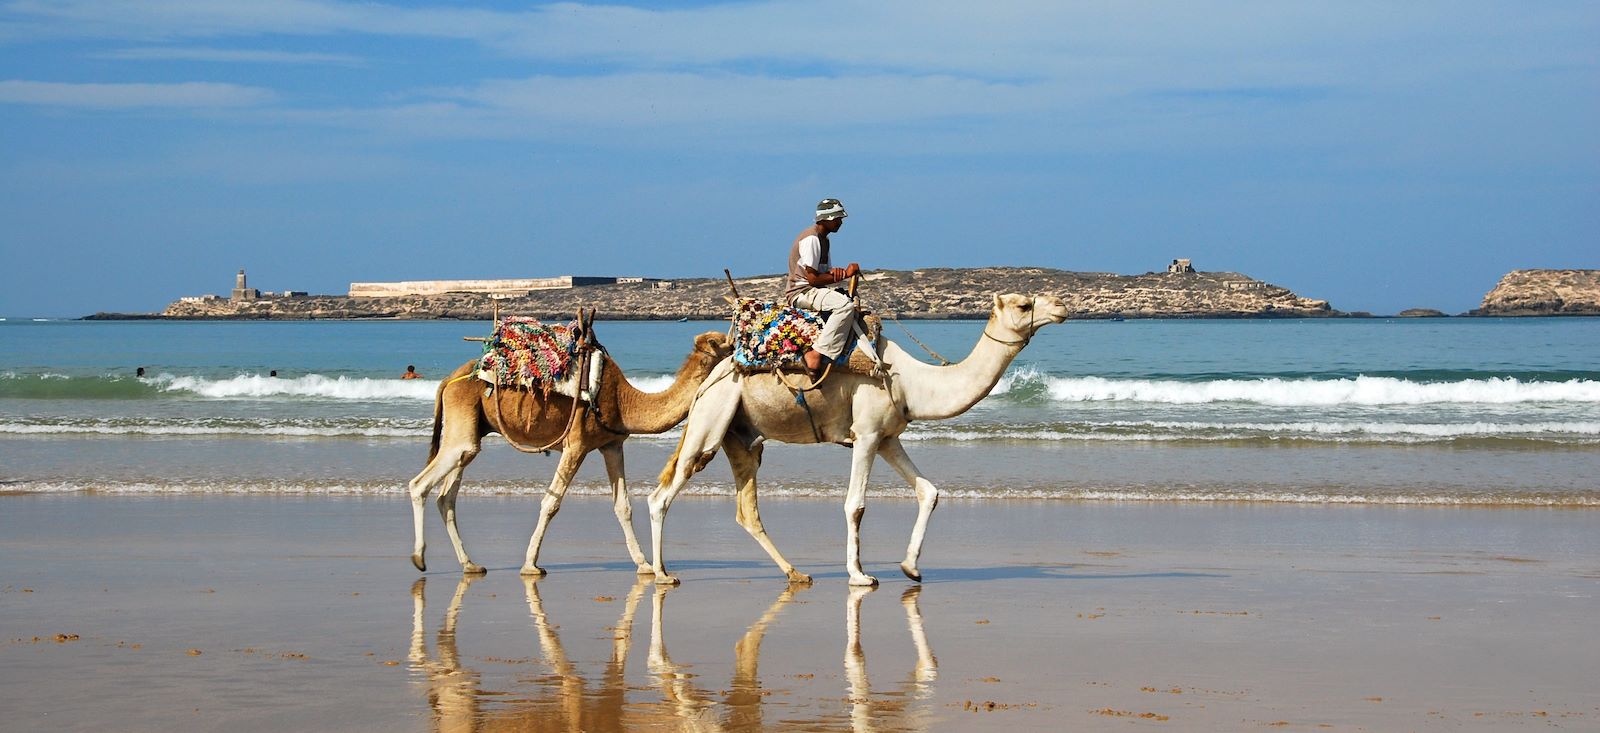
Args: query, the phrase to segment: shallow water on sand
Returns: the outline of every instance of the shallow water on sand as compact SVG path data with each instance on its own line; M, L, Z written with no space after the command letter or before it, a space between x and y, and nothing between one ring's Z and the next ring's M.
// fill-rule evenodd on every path
M34 495L0 498L0 548L10 569L0 585L0 668L8 730L424 731L429 730L1123 730L1137 722L1200 731L1255 729L1420 730L1592 729L1600 717L1600 647L1588 627L1595 613L1600 546L1587 511L1305 505L949 501L934 516L919 585L903 579L895 568L915 507L890 501L867 512L862 559L883 582L877 590L846 588L842 566L843 515L834 501L780 499L762 503L765 522L788 557L817 578L812 586L791 586L731 518L731 501L688 498L674 505L666 548L685 584L673 589L635 581L607 501L575 497L553 523L544 555L547 578L528 584L516 575L537 502L521 497L468 497L461 502L463 531L489 576L463 580L435 517L429 516L431 572L410 567L409 503L399 497Z

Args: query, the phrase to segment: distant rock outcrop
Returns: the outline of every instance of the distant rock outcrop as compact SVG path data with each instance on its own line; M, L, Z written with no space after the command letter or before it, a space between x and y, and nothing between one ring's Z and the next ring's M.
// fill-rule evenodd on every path
M1404 310L1398 313L1396 317L1409 318L1426 318L1445 317L1448 315L1440 310L1425 308L1413 308Z
M1600 270L1588 269L1529 269L1512 271L1504 276L1484 298L1480 307L1468 313L1477 316L1542 316L1565 315L1600 315Z
M1073 272L1041 268L993 268L874 271L865 274L860 293L867 306L876 312L904 319L984 318L989 312L994 294L1009 292L1059 294L1077 318L1233 318L1341 316L1326 301L1300 297L1287 289L1234 273L1150 273L1135 276ZM501 312L545 318L570 317L579 306L598 308L601 320L723 319L730 314L726 279L690 279L665 282L628 283L533 291L524 296L494 298L484 293L448 293L439 295L363 298L340 296L292 296L245 302L189 299L171 304L161 315L181 319L489 319L497 302ZM783 277L775 275L736 280L741 295L777 298Z

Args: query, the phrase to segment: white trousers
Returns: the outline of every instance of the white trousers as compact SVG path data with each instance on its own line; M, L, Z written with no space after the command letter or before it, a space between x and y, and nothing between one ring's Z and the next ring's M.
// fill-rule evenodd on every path
M843 350L851 330L856 311L855 301L842 292L829 288L810 288L795 295L791 305L814 311L831 311L831 315L824 324L816 342L812 348L831 360L837 359Z

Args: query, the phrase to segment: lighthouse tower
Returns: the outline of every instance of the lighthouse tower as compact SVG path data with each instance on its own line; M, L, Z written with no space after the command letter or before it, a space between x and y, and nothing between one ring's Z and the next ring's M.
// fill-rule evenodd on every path
M245 270L241 268L236 277L236 282L229 301L234 303L254 301L260 299L260 293L258 289L247 288L246 274Z

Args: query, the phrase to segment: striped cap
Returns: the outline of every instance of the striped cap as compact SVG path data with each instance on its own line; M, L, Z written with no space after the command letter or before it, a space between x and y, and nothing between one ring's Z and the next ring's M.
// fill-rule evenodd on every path
M816 208L815 221L819 222L827 220L840 219L845 218L847 214L841 202L837 199L827 198L819 202Z

